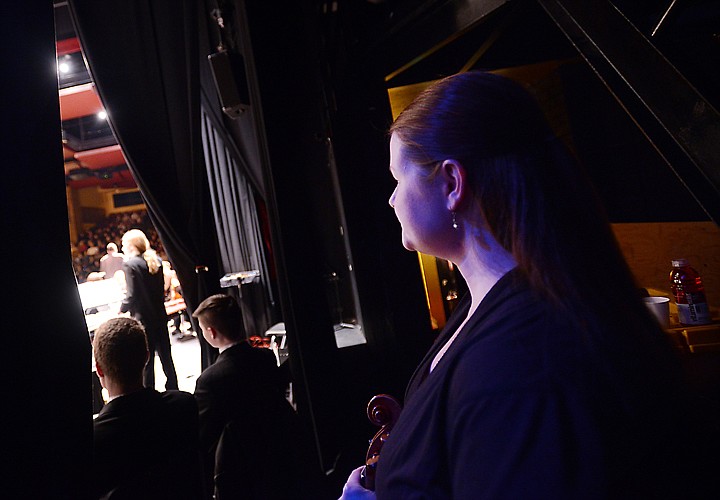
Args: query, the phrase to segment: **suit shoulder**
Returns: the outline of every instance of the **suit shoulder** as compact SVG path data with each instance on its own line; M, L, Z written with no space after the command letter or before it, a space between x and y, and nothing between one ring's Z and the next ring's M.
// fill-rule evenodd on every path
M164 404L171 405L188 405L192 406L195 405L195 399L192 394L184 391L174 390L167 390L161 394L161 398Z
M270 349L264 348L251 347L245 350L244 356L256 367L267 369L277 368L277 362L274 354Z
M228 371L232 371L232 363L229 363L219 360L214 363L201 372L196 381L196 386L203 387L203 386L212 385L215 381L223 379L227 375Z
M175 418L180 418L189 422L197 423L198 413L198 405L195 398L192 394L182 391L170 390L162 393L162 405L164 410Z

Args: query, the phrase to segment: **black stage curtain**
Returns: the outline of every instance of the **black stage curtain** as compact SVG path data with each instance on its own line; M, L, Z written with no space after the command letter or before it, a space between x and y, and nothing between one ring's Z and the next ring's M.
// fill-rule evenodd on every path
M263 240L253 188L238 163L243 161L242 157L232 153L228 147L221 128L215 127L210 112L203 105L202 112L202 134L205 153L205 161L211 194L222 267L224 273L252 270L258 270L261 276L254 283L241 286L238 291L242 298L246 332L247 336L260 335L271 326L274 301L266 257L263 247Z
M177 272L189 311L193 310L203 298L220 290L215 227L212 219L211 204L204 168L200 123L199 67L200 61L198 28L202 2L191 0L69 0L80 41L99 95L107 111L110 123L147 206L149 215L158 232L169 258ZM203 369L214 360L215 351L198 335L201 343Z
M277 320L279 314L274 291L275 284L268 238L264 238L258 211L264 207L266 196L257 123L251 108L231 119L222 112L221 100L210 64L206 61L200 61L200 79L203 146L218 240L221 274L247 270L260 270L260 277L254 283L227 290L239 299L244 313L246 336L260 335ZM231 6L220 11L217 0L204 0L204 16L199 23L200 52L206 56L218 51L221 46L230 53L236 70L244 68L245 58L251 57L251 51L232 36L227 27L220 28L214 16L219 15L233 17ZM233 85L240 89L247 87L248 82L241 71L235 71L233 81L224 81L223 85Z
M0 378L3 382L3 405L0 429L0 497L67 500L86 499L92 460L91 348L72 264L61 143L61 122L58 100L58 80L54 69L55 45L52 2L32 0L21 2L3 2L0 6L0 58L13 72L0 80L0 112L2 116L0 140L6 177L0 186L0 233L3 237L0 259L3 264L2 273L3 340L0 352Z

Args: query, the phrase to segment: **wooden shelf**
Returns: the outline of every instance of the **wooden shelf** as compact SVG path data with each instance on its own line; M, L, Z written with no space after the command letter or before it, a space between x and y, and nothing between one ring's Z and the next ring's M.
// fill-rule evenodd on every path
M720 321L714 320L712 324L697 326L686 326L678 325L670 328L666 331L671 337L676 347L682 350L690 353L715 352L720 352Z

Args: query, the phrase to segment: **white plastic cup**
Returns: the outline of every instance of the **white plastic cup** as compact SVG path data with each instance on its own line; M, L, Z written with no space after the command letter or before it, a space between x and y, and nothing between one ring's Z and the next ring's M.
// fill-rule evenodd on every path
M646 305L656 318L661 327L665 329L669 328L669 303L670 299L666 297L654 296L644 297L643 299Z

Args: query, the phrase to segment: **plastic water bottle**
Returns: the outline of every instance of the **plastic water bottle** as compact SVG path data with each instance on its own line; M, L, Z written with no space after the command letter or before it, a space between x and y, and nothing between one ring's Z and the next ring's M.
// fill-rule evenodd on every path
M672 269L670 273L670 280L671 288L677 307L679 322L684 325L699 325L711 323L711 319L702 281L700 274L693 268L689 264L686 258L672 260Z

